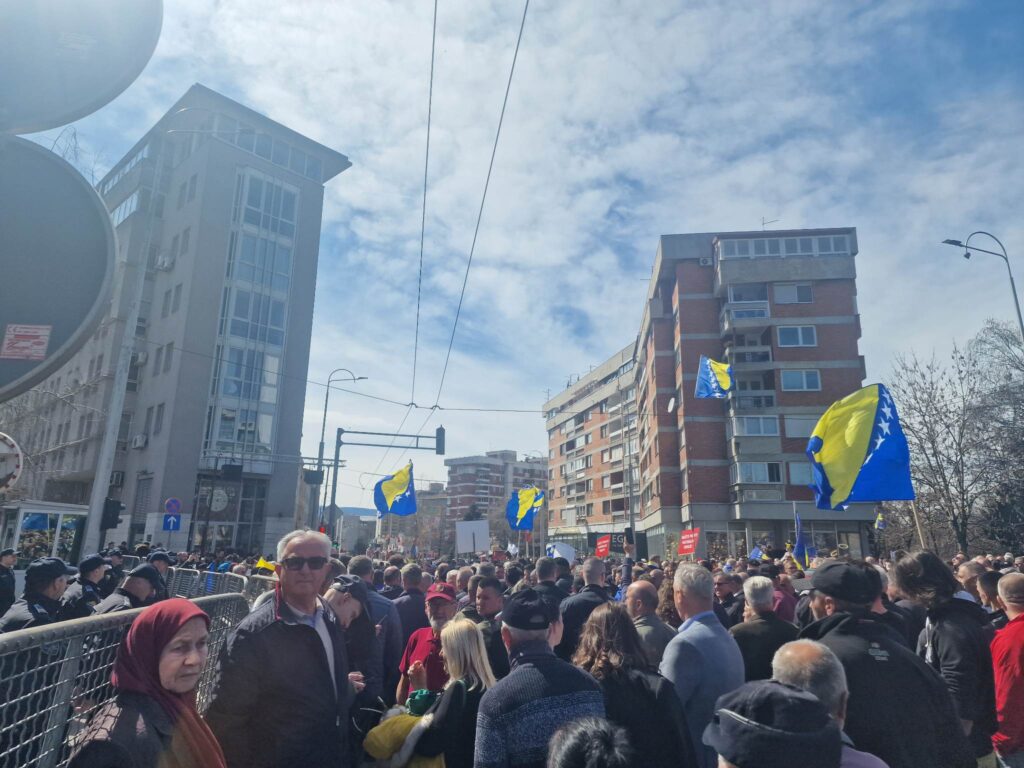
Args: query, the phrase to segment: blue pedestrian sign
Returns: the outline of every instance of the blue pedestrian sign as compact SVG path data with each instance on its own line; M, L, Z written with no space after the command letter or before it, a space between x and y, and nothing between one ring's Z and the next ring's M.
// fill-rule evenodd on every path
M181 511L181 502L179 498L171 497L164 501L165 512L169 515L180 515Z
M163 531L179 531L181 527L181 519L180 515L170 514L165 514L163 520Z

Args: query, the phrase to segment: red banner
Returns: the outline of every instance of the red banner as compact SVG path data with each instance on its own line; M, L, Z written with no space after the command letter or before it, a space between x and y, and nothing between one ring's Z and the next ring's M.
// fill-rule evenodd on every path
M694 529L681 531L678 548L678 555L693 555L696 551L700 535L700 528L692 528Z
M601 558L606 557L610 554L611 539L611 535L607 534L597 539L595 551L595 556Z

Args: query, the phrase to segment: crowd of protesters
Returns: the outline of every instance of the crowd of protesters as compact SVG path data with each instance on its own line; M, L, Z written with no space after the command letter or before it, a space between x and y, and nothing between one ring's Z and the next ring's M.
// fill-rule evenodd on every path
M135 553L141 564L125 572L120 548L83 558L76 570L57 558L37 559L26 568L24 595L14 600L10 551L0 552L0 631L8 632L99 613L142 607L119 647L111 678L115 696L97 709L74 743L71 767L136 766L264 767L385 765L460 768L614 766L884 768L1024 767L1024 558L984 556L947 562L928 552L904 553L890 561L852 560L838 551L803 568L789 555L692 563L599 559L436 560L339 554L325 535L305 530L286 534L271 557L243 559L220 552L207 558L157 549ZM196 688L206 663L210 619L194 602L168 596L166 573L171 566L275 577L223 645L202 717L196 709Z

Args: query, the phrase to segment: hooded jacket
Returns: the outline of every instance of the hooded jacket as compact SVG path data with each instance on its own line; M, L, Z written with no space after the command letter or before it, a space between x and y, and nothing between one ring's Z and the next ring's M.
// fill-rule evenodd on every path
M845 670L849 692L847 715L844 729L859 749L874 754L893 768L974 768L976 762L965 738L950 695L940 677L919 657L905 646L905 640L866 611L859 614L837 613L810 624L799 636L821 642L835 653Z
M959 718L974 723L968 738L976 757L982 757L992 752L991 738L997 728L995 706L995 688L990 643L994 636L994 630L985 611L976 603L954 598L929 610L925 628L918 641L918 654L941 675L954 701Z

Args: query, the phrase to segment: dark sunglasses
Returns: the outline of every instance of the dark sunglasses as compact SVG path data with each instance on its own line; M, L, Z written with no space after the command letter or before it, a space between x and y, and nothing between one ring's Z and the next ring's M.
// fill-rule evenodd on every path
M303 557L293 556L282 560L281 562L285 569L297 571L302 569L304 565L308 565L309 569L313 571L321 569L328 563L328 558L320 556L316 557Z

